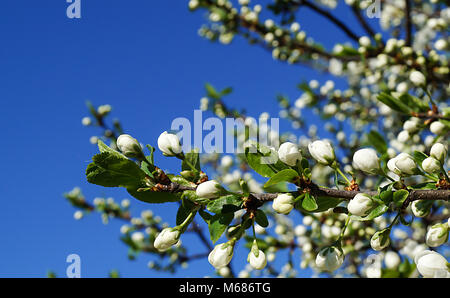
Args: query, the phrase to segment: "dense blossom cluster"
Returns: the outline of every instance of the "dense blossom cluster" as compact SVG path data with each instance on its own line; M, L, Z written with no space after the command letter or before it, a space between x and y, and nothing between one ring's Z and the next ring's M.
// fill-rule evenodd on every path
M152 203L152 195L165 202L180 201L176 224L173 228L146 214L137 219L128 215L128 199L119 206L111 199L97 199L90 206L76 190L66 196L79 210L73 216L80 220L86 211L98 210L104 218L115 217L132 222L122 228L123 239L135 253L141 251L170 257L169 265L165 266L151 262L148 267L159 270L173 270L178 265L184 266L197 256L189 256L181 242L184 233L195 232L208 251L200 256L208 259L218 275L243 277L267 275L282 277L295 276L298 269L313 268L315 273L337 276L388 277L450 277L449 265L447 261L450 211L448 142L450 134L450 108L447 103L450 93L448 27L450 23L450 9L441 1L383 1L379 19L381 27L392 34L388 39L373 30L363 15L373 1L346 0L345 4L357 17L366 35L360 36L333 15L339 1L294 1L274 0L267 8L275 17L263 19L263 6L247 0L189 0L189 10L207 10L208 23L199 30L201 36L229 45L238 34L270 51L274 59L292 64L304 64L344 79L349 83L341 91L331 79L321 83L317 79L301 82L298 98L294 101L279 95L280 116L291 122L293 131L279 134L268 126L261 126L250 116L225 106L223 98L230 90L216 91L210 84L206 86L207 93L200 101L200 110L213 112L219 118L232 117L242 120L244 129L234 131L237 144L246 153L235 155L212 154L199 156L194 152L184 152L176 133L163 132L157 140L157 146L164 156L179 158L183 165L179 174L165 174L153 160L153 146L150 159L137 139L124 133L117 121L110 130L104 119L112 111L110 106L90 107L92 117L82 118L83 126L97 125L103 128L104 135L91 137L91 143L100 144L100 151L113 155L124 164L131 160L146 174L145 182L137 186L131 183L123 185L137 199ZM310 9L342 30L350 38L328 50L305 31L295 17L300 9ZM230 266L239 241L248 249L247 265L236 275ZM98 168L108 170L101 159L94 157L87 181L109 187L99 176ZM265 131L269 140L281 145L266 147L249 138L249 133ZM318 116L331 138L320 138L322 128L303 117L307 109ZM208 227L214 247L207 243L195 219L200 217ZM261 155L274 163L261 163ZM264 112L257 118L269 119L268 113ZM98 141L109 141L109 147ZM255 147L257 154L248 150Z

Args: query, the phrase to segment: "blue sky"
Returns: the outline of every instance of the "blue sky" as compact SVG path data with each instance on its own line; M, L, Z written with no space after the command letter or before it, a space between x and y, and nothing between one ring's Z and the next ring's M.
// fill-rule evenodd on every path
M114 221L105 227L98 216L92 215L78 222L73 219L74 210L61 195L75 186L80 186L87 197L112 196L119 200L128 197L122 190L101 188L87 183L83 172L97 148L89 144L89 137L98 131L81 127L81 118L87 114L85 101L90 100L96 105L109 103L113 106L113 117L120 118L126 131L145 143L155 144L159 133L170 128L171 121L178 116L191 118L203 94L204 82L210 82L219 88L232 86L235 92L227 99L230 106L247 109L254 117L265 111L277 116L278 108L275 97L278 93L289 95L292 99L300 95L295 86L302 80L317 79L322 82L329 78L302 67L275 62L265 50L250 45L239 37L229 46L211 43L197 35L197 30L204 21L203 12L189 13L186 1L130 1L82 0L82 19L68 19L65 15L67 4L65 0L14 1L5 0L0 3L0 122L2 129L0 179L0 192L3 211L0 219L2 234L0 253L0 277L43 277L48 270L53 270L60 276L64 276L67 255L75 253L81 256L83 277L105 277L110 269L118 269L125 277L156 277L169 276L148 270L146 266L150 256L141 255L133 262L127 260L127 248L118 240L120 223ZM300 14L303 29L327 46L346 37L339 32L330 31L324 20L308 12ZM213 271L206 261L197 261L185 270L180 270L176 276L205 276ZM176 213L176 204L149 207L173 225ZM176 169L179 165L158 153L156 157L166 168ZM136 215L147 205L133 200L132 209ZM347 16L346 10L338 9L340 15ZM245 254L235 256L245 262ZM352 17L348 23L356 25Z

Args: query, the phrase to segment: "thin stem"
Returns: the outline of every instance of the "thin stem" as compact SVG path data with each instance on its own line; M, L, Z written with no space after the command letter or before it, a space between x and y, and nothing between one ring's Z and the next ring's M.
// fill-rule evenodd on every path
M335 167L337 168L335 169L346 181L348 185L351 185L351 182L350 181L346 176L340 169L339 167Z
M400 217L401 213L399 212L391 223L387 229L390 229L388 230L392 229L392 228L396 223L397 222L399 217Z
M347 216L343 229L341 231L338 241L341 241L345 233L347 227L350 221L350 215L347 215Z

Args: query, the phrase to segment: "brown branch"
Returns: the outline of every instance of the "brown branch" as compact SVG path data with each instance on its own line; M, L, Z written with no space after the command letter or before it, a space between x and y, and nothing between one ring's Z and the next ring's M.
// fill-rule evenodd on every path
M325 17L330 21L333 23L348 35L349 37L357 42L359 41L359 37L351 30L347 26L346 24L345 24L334 16L329 12L323 9L308 1L304 0L300 0L298 5L304 5L313 10L319 14Z
M352 6L351 8L358 21L360 24L370 36L375 37L376 33L375 32L369 25L366 21L361 13L360 9L355 6Z
M320 187L314 184L310 184L310 194L316 197L328 197L341 198L345 200L351 200L356 194L360 193L364 193L369 195L374 196L379 193L375 191L354 191L342 190ZM417 200L441 200L450 201L450 190L442 189L436 190L411 190L409 196L407 200L410 202ZM251 193L252 196L262 202L273 201L278 195L277 193ZM178 192L182 190L195 190L197 187L178 187L174 186L174 192ZM175 186L177 183L172 182Z
M407 46L411 46L412 42L412 30L411 11L411 4L410 0L405 0L405 15L406 13L405 20L405 29L406 33L405 42Z

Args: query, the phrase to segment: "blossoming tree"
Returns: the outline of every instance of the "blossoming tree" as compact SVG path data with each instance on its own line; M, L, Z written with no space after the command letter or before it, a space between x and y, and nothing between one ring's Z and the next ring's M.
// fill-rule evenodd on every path
M98 145L99 152L86 169L88 182L105 187L123 187L135 199L151 204L177 204L176 225L169 228L153 211L143 211L140 217L133 217L129 210L130 200L123 200L120 204L111 199L95 198L91 204L77 188L64 195L77 210L75 216L78 220L87 212L98 211L105 221L114 217L127 222L121 229L122 241L128 245L130 259L140 252L161 256L149 265L152 269L172 272L198 258L207 258L216 274L224 277L273 276L296 276L298 269L310 267L317 273L325 273L332 276L385 277L450 277L449 264L444 256L448 251L450 183L447 154L450 131L450 91L448 30L450 22L450 10L444 1L387 0L383 1L346 0L345 4L367 34L361 37L334 13L336 0L273 0L265 7L246 0L189 0L188 9L205 11L209 22L198 31L206 38L228 44L235 38L243 38L270 51L274 59L294 65L302 64L347 80L346 90L338 90L330 79L321 85L316 79L299 84L302 95L294 102L281 95L278 99L281 108L280 116L291 122L294 129L302 132L298 138L292 133L280 133L225 104L224 97L231 92L231 87L220 91L207 83L205 96L201 101L201 109L222 118L235 118L241 125L232 131L241 151L233 156L216 153L200 154L195 150L185 151L176 133L163 132L157 140L137 140L125 133L118 121L109 124L110 105L95 107L89 104L91 116L83 119L83 125L103 127L103 135L92 137L91 142ZM328 51L302 29L295 16L299 10L310 10L349 37ZM302 109L311 109L323 119L322 125L334 136L328 139L318 139L316 126L302 116ZM154 160L153 152L159 149L165 157L180 159L181 170L170 173L163 171L164 160ZM371 26L366 13L377 8L383 32L377 33ZM196 234L204 249L181 243L186 232ZM279 145L271 146L251 137L263 130ZM239 242L249 252L246 260L232 258ZM300 260L292 257L297 250L301 252ZM351 132L344 130L344 124L353 128ZM285 256L282 262L274 260L281 255ZM151 143L144 147L139 141ZM292 213L300 214L294 220Z

